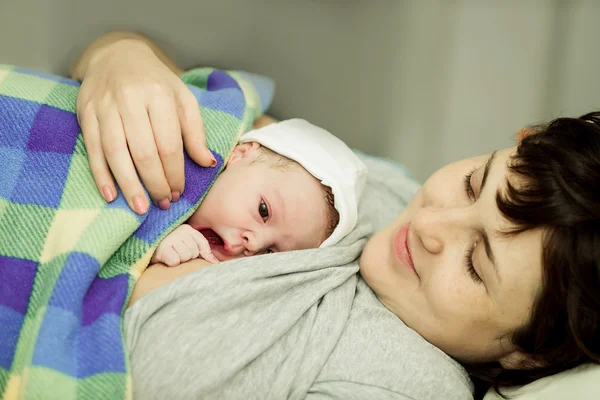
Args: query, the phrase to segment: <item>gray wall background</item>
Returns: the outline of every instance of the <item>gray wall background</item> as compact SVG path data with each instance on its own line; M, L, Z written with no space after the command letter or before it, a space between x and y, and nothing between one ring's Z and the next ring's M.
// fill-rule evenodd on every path
M600 1L520 0L197 0L77 0L0 0L0 62L61 74L91 40L110 29L139 30L158 42L182 67L205 65L248 70L274 77L278 86L271 114L279 118L302 117L328 129L357 149L403 162L422 179L447 162L510 145L518 127L557 116L578 114L600 107L600 53L597 49L600 36Z

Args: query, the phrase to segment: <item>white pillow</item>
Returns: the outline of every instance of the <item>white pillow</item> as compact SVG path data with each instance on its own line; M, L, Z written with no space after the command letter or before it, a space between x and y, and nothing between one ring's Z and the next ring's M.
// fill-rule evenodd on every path
M587 364L576 368L562 372L558 374L538 380L514 390L504 390L503 393L508 394L510 399L515 400L563 400L567 399L588 400L595 400L600 399L600 365L592 364ZM504 400L491 388L485 396L483 400Z

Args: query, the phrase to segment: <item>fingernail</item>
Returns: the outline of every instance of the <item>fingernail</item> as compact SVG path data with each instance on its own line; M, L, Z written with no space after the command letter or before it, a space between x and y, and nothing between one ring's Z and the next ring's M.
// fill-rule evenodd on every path
M145 200L146 199L141 196L135 196L133 199L134 210L139 214L145 214L147 211L147 205Z
M217 165L217 161L215 157L214 157L211 152L211 161L212 159L211 167L215 167Z
M158 205L161 209L166 210L170 208L170 203L169 199L164 199L159 202L158 201Z
M178 191L172 191L172 201L175 202L179 200L180 196L180 192Z
M102 191L104 197L107 202L112 202L114 199L113 193L111 187L107 185L105 186L103 186Z

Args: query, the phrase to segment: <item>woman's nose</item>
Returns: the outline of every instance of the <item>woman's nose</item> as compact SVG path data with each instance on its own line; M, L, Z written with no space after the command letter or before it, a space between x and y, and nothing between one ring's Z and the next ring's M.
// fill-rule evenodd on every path
M418 210L411 221L411 228L416 236L421 242L426 250L431 253L436 254L443 252L448 243L454 240L458 240L463 234L467 234L473 229L473 216L469 214L465 208L447 208L425 207Z

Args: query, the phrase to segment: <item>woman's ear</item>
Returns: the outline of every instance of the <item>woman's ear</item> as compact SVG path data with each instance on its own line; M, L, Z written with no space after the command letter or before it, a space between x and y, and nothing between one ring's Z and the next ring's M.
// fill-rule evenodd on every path
M255 156L255 152L259 149L261 145L257 142L248 142L236 145L231 154L228 161L228 164L231 164L243 159L247 159L248 157Z
M516 350L503 356L498 360L501 365L505 369L515 369L519 370L532 369L542 368L545 364L530 354L523 352L519 350Z
M521 144L519 143L526 137L530 135L535 133L535 131L533 128L529 127L522 127L518 132L516 136L517 144Z

